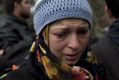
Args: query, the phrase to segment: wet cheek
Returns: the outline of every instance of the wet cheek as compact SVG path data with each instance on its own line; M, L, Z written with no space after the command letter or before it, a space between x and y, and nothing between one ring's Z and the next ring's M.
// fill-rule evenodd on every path
M89 43L89 38L85 38L87 39L83 39L80 43L81 46L82 44L82 48L85 48Z
M83 38L82 39L81 41L85 43L88 42L89 42L90 38L89 34L88 36L87 36Z
M58 57L60 57L62 55L63 47L62 45L57 43L52 43L54 44L50 45L50 49L53 54Z

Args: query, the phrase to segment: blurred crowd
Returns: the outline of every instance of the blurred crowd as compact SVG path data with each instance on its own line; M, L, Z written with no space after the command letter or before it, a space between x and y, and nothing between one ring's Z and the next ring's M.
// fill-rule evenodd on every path
M25 60L29 53L29 50L36 36L35 33L33 26L33 22L32 19L33 15L31 13L31 8L34 4L34 1L24 0L0 0L0 75L1 75L8 72L12 70L12 67L16 66L20 66L19 67L25 64Z

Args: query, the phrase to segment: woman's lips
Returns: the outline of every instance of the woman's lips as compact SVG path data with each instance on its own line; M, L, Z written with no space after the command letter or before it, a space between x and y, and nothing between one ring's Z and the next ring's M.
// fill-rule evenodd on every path
M66 60L71 61L75 61L77 58L77 54L66 54L64 55Z

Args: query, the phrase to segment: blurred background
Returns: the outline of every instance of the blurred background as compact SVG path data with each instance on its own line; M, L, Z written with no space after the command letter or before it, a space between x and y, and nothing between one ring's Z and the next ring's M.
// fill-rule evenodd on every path
M103 34L108 30L108 26L112 23L111 18L110 20L105 12L104 8L104 4L105 6L104 0L89 0L90 3L93 11L93 16L94 20L93 24L94 23L93 27L92 31L93 30L92 34L94 34L92 35L99 38L102 37ZM2 4L2 0L0 0L0 15L5 13L3 13ZM34 0L30 0L31 4L32 7L34 4ZM32 24L32 16L30 21L31 21ZM31 23L30 25L32 25Z
M93 27L93 33L91 33L95 36L100 37L98 38L102 37L103 34L108 30L109 26L112 22L112 21L107 15L104 8L105 6L105 1L103 0L89 0L93 11L94 24Z

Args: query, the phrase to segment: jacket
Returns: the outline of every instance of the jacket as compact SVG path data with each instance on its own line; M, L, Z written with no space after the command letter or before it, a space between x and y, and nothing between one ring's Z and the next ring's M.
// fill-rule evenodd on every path
M111 80L119 80L119 73L118 69L119 65L118 59L119 61L119 20L115 20L117 21L114 21L112 25L110 26L109 30L97 43L92 46L92 50L94 54L95 53L96 56L98 61L101 63L106 64L104 65L107 72L108 79Z
M5 52L1 55L0 56L0 73L4 72L8 72L4 70L8 70L9 72L9 70L13 64L17 65L21 65L24 64L25 60L25 58L28 54L30 52L28 52L33 40L33 36L31 30L29 29L27 24L25 24L27 23L20 20L15 16L11 15L3 15L5 16L1 16L0 19L0 49L3 49L4 51Z

